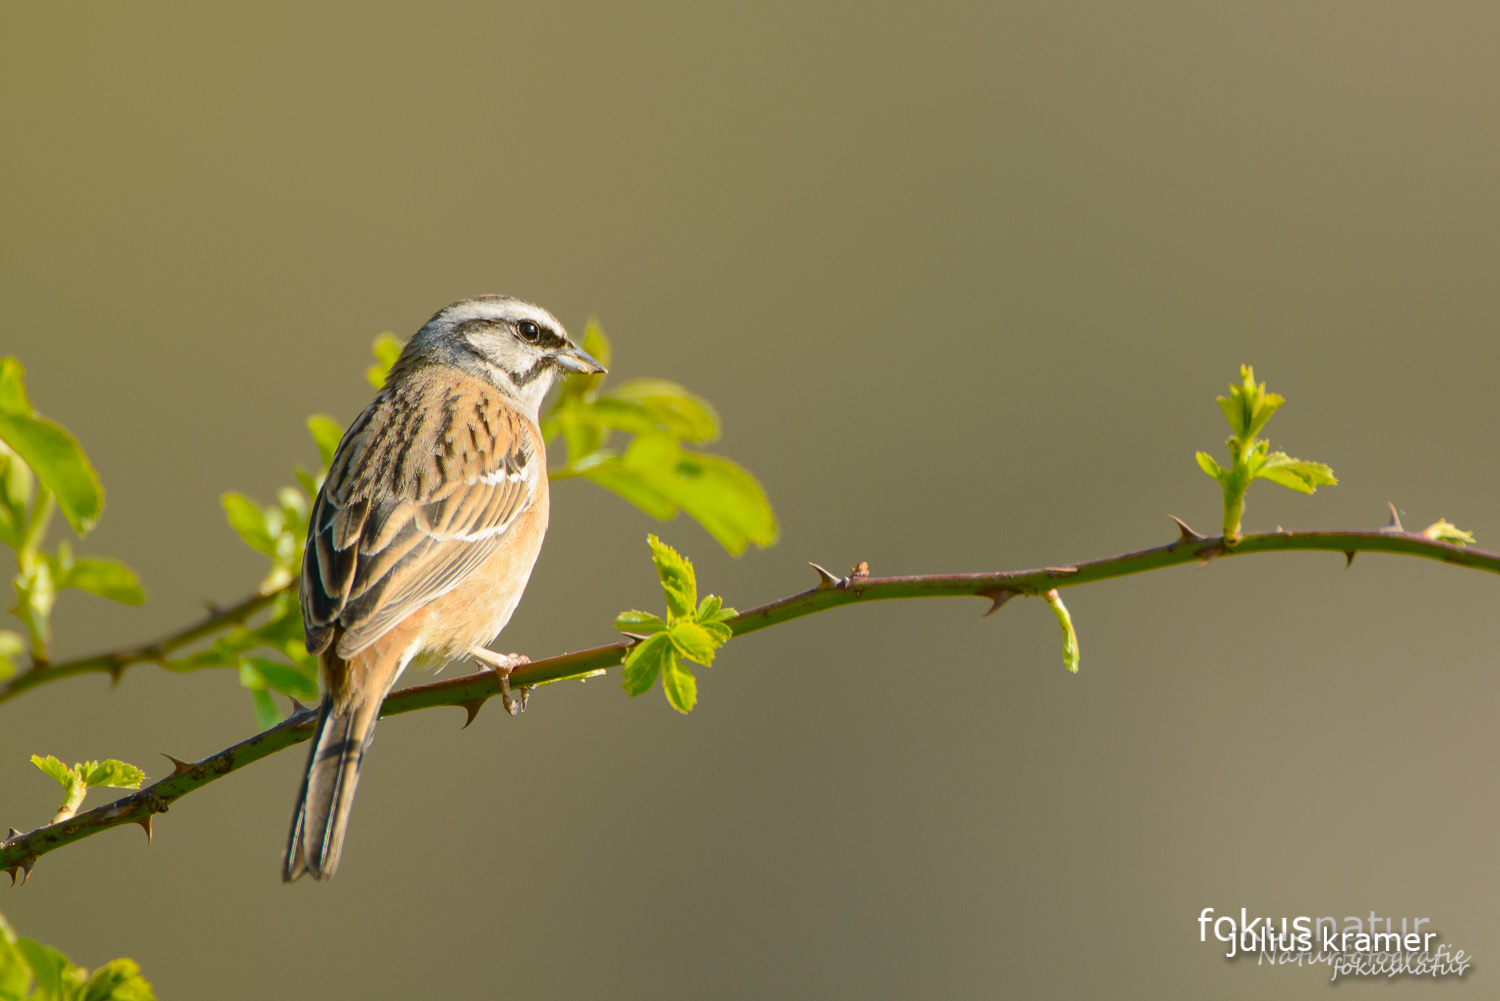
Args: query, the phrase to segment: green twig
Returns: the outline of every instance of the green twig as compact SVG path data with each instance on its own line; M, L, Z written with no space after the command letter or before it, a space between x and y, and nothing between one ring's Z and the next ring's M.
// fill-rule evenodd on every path
M1067 608L1055 588L1046 592L1045 597L1060 625L1063 633L1063 661L1069 671L1076 674L1079 670L1080 652L1076 631Z
M743 612L726 623L739 636L841 605L878 600L946 596L983 596L994 601L993 609L1016 595L1043 595L1055 589L1231 555L1282 551L1379 552L1422 557L1500 574L1500 554L1428 539L1420 534L1385 532L1292 532L1246 535L1229 551L1222 537L1204 538L1183 527L1182 538L1167 545L1095 561L1013 572L887 577L822 575L820 586ZM183 796L249 764L310 738L317 711L308 709L247 740L193 764L176 762L173 774L140 791L57 824L46 826L0 843L0 869L27 875L39 856L112 827L135 822L150 834L152 817ZM400 690L386 697L382 717L440 706L464 707L471 717L485 701L501 693L497 675L487 671ZM511 686L531 686L617 667L635 641L628 640L522 665L510 675ZM247 617L275 596L258 596L214 617ZM157 644L182 644L207 633L209 622ZM105 657L125 657L122 663L153 658L125 651ZM110 670L106 667L78 667L84 660L52 669Z

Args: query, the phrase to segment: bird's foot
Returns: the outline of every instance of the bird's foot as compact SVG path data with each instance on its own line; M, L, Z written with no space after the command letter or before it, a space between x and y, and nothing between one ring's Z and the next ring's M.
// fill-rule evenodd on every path
M519 697L514 695L510 686L509 677L514 668L530 663L530 658L521 654L500 654L483 647L476 647L470 652L476 661L496 672L500 681L502 702L508 715L515 716L525 711L529 700L530 686L521 686Z

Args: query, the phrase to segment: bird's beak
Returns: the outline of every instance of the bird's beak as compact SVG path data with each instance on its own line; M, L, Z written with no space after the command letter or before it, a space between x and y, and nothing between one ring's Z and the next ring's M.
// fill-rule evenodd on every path
M558 365L567 371L583 374L595 374L607 372L604 366L582 349L570 343L559 351L554 357Z

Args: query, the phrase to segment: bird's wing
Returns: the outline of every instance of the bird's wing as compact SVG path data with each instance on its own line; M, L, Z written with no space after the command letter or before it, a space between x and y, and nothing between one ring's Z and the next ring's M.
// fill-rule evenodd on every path
M410 613L453 589L499 548L517 517L533 503L546 457L527 419L505 403L494 388L451 370L427 370L386 388L344 434L312 513L300 587L309 653L321 653L338 636L337 655L346 660L376 641Z

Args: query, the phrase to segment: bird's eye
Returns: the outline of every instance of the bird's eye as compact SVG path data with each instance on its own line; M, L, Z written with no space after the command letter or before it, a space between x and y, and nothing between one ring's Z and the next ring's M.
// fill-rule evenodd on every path
M517 324L516 328L518 333L522 339L530 343L535 343L540 339L541 333L539 326L535 322L528 320L523 320Z

